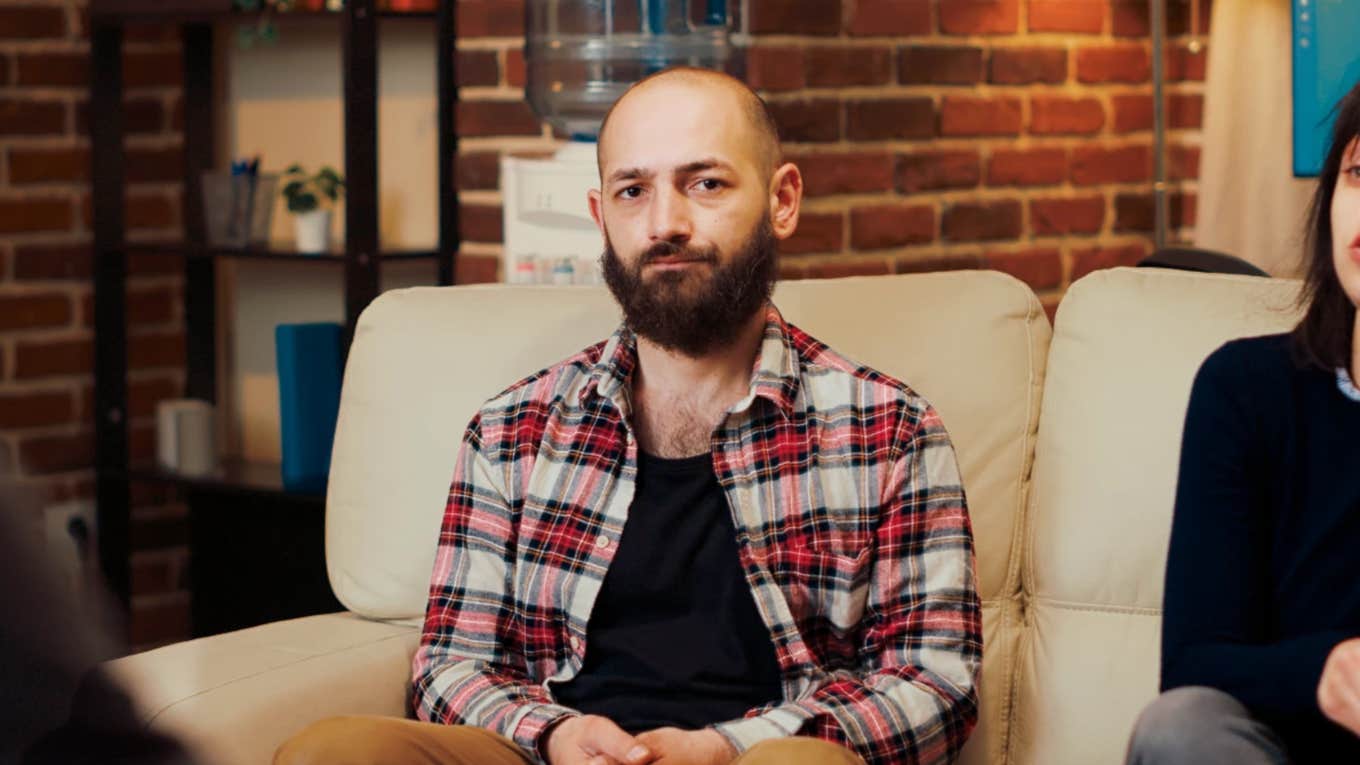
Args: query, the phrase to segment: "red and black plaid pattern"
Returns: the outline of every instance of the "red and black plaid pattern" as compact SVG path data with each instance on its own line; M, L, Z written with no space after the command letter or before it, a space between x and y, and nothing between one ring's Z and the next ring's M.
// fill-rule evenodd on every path
M713 463L734 519L741 562L783 671L783 698L716 727L742 752L761 740L797 734L818 736L851 747L870 763L928 763L949 761L960 751L977 718L976 685L983 643L970 524L954 452L936 411L901 382L847 360L790 324L771 306L749 394L735 405L711 437ZM509 737L536 756L542 731L572 710L554 703L550 683L568 680L580 670L586 650L587 622L623 529L637 478L637 447L630 426L630 379L637 360L634 337L623 327L611 338L516 384L484 405L468 426L457 460L438 545L426 619L413 667L415 708L420 719L485 727Z

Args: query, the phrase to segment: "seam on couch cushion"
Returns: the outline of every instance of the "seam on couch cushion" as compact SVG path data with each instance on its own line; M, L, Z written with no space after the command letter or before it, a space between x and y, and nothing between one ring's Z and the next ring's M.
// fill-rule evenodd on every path
M168 703L147 717L145 727L150 728L159 717L177 706L201 696L243 681L266 675L270 673L318 659L330 657L381 644L388 641L409 638L411 633L394 634L373 641L349 646L325 653L314 654L297 660L234 678L200 690Z

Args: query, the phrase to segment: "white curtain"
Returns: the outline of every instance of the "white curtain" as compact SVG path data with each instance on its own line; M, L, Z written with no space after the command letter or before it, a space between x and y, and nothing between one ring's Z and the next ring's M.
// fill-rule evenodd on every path
M1299 275L1306 208L1315 183L1310 179L1297 179L1292 176L1291 0L1230 0L1213 3L1208 61L1195 241L1197 246L1236 255L1279 277Z

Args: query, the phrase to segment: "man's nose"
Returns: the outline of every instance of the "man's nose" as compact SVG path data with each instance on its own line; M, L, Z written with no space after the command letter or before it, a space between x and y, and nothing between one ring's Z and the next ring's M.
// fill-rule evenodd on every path
M692 233L692 224L688 202L684 195L671 188L662 188L655 194L650 213L649 228L649 237L653 242L664 241L682 243L688 241Z

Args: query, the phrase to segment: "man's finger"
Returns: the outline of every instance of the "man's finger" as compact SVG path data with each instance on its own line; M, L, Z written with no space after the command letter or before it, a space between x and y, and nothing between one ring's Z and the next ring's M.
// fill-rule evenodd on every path
M608 719L592 720L592 726L586 734L586 745L595 753L606 755L626 765L644 765L652 760L652 751Z

